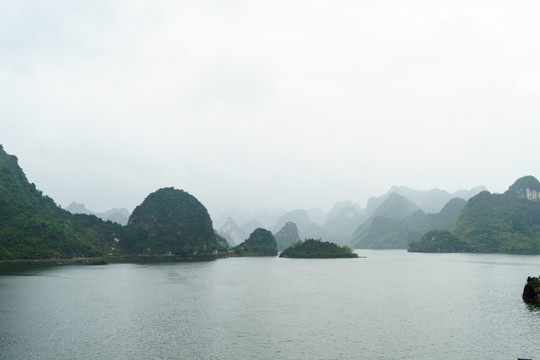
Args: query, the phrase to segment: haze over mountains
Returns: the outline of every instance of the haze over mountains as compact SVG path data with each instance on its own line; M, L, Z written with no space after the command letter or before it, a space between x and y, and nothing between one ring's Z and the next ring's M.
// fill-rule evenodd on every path
M237 244L234 253L238 256L258 256L286 248L300 239L318 238L360 249L413 249L410 251L471 251L533 254L540 252L540 183L533 175L520 178L502 194L492 194L484 190L473 196L481 188L450 194L440 190L419 191L403 187L394 187L382 196L370 199L365 210L350 201L338 202L329 212L324 223L318 225L310 217L311 213L321 221L321 212L298 209L282 214L271 229L263 229L258 221L251 219L239 227L231 216L220 229L223 237L218 234L204 205L189 193L169 187L160 189L152 193L136 208L125 226L101 219L91 214L72 214L55 204L54 200L42 194L33 183L29 183L15 156L7 154L0 145L0 259L26 259L68 257L106 256L120 258L148 256L152 257L186 259L196 257L226 256L231 244ZM244 242L262 229L265 235L261 238L272 239L270 247L267 241ZM82 204L73 204L72 211L88 211ZM246 235L253 227L257 227L246 240ZM423 209L440 210L431 214ZM467 200L452 195L471 197ZM271 247L269 252L259 250ZM422 207L410 199L415 199Z
M142 203L136 207L127 224L123 226L111 221L105 221L92 214L73 214L57 205L54 200L46 196L28 181L15 156L7 154L0 144L0 259L62 259L95 257L105 257L119 259L141 259L141 256L171 259L213 257L226 253L229 246L221 237L217 236L213 228L211 219L205 207L194 197L185 191L172 188L162 188L148 195ZM75 210L86 211L83 206L74 204Z
M122 225L127 225L129 219L130 213L127 209L123 208L114 208L109 210L105 212L100 212L96 213L89 210L82 204L75 202L73 202L64 209L68 211L73 214L79 214L94 215L106 221L109 220L118 223Z
M357 203L349 200L339 201L327 212L320 209L295 209L291 211L259 211L252 216L247 212L235 210L222 214L221 219L227 216L226 221L219 229L219 233L235 245L246 239L250 232L242 229L246 226L239 224L254 222L276 234L288 223L295 223L300 238L318 238L344 245L380 248L395 247L406 248L409 242L420 238L425 231L434 228L447 229L455 222L466 201L473 196L486 189L482 185L469 190L464 189L453 193L438 189L418 190L403 186L393 186L383 195L371 198L367 201L366 208L362 209ZM379 244L380 236L401 238L383 245ZM266 214L264 225L255 220L261 214ZM238 223L235 216L239 218Z

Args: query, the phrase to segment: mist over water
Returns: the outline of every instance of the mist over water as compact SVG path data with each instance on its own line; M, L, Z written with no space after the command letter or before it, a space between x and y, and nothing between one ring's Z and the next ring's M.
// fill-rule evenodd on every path
M208 262L141 265L137 264L119 264L104 266L67 266L19 271L0 277L0 357L8 359L85 359L104 358L127 359L357 359L471 359L475 358L506 359L540 356L540 312L522 303L521 295L527 276L539 275L540 256L457 254L414 254L399 250L379 251L356 250L366 259L298 260L274 258L234 258Z

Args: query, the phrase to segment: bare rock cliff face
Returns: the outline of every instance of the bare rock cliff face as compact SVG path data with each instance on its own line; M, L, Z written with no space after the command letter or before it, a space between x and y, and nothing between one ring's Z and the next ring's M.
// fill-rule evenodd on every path
M535 177L531 176L526 176L519 179L511 186L509 188L505 194L508 195L529 200L530 201L536 202L540 201L540 183Z
M248 236L244 232L234 221L231 217L228 217L226 223L219 229L219 233L223 236L231 241L233 245L237 245L243 242Z
M300 241L300 237L299 236L297 227L295 223L291 222L287 222L280 230L275 236L277 244L278 251L282 251Z
M535 202L539 200L539 195L538 190L534 189L526 188L525 191L525 196L528 200L532 201L536 201Z

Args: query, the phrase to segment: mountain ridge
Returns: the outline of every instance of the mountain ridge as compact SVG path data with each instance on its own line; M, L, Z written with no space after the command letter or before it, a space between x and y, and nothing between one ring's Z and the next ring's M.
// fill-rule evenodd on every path
M509 253L536 254L540 253L540 204L538 197L540 189L540 184L537 179L532 176L526 176L516 180L504 194L493 194L488 191L484 191L469 199L456 223L450 229L450 234L458 240L463 241L465 245L460 247L472 252L495 253ZM452 251L450 244L455 244L457 240L449 241L447 245L441 238L453 238L447 235L437 238L437 248L439 252ZM412 244L409 251L429 251L431 245L429 237L422 242Z

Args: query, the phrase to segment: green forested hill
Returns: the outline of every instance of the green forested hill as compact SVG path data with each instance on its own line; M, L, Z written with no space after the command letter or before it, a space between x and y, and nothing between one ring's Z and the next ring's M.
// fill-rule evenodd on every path
M527 176L517 180L504 194L494 194L484 191L469 199L458 220L450 230L451 234L466 244L465 251L486 252L521 253L531 254L540 253L540 184L537 179L531 176ZM415 243L410 251L429 251L429 241ZM445 249L445 243L437 236L439 249Z
M29 259L116 256L160 255L167 254L183 256L197 254L201 255L227 250L228 244L214 233L211 220L205 207L193 196L183 191L170 188L161 189L149 195L142 204L135 209L126 227L110 221L104 221L93 215L73 214L61 208L29 182L19 165L15 156L8 155L0 145L0 259Z
M42 194L34 184L29 183L15 156L8 155L0 144L0 259L64 257L62 258L98 256L110 251L116 237L120 237L123 230L120 225L102 221L95 216L81 215L73 215L57 206L52 199Z
M278 252L276 240L270 231L262 228L257 228L250 234L249 238L237 246L232 249L232 253L237 256L276 256Z
M141 205L135 208L129 220L125 237L121 243L128 252L155 255L171 254L181 256L209 253L225 250L222 243L218 241L212 226L212 222L206 208L193 196L187 192L170 187L160 189L148 195Z
M451 232L468 243L475 251L484 252L536 253L540 252L540 203L528 199L515 196L511 193L499 194L491 194L487 192L483 192L469 200L461 216L455 225L451 228Z

